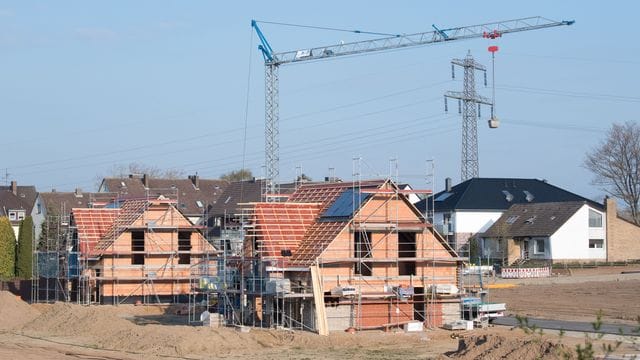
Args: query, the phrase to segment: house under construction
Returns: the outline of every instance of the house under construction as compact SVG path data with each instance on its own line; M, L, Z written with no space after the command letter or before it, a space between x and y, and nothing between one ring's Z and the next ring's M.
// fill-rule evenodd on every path
M58 270L47 275L57 276L57 288L63 296L54 299L90 304L153 303L190 302L190 320L199 320L205 310L223 324L312 330L324 334L331 330L389 328L411 323L421 323L428 327L434 327L460 318L460 299L457 295L463 261L408 199L409 194L421 192L400 189L394 181L382 180L302 184L281 202L254 202L239 204L237 215L241 222L242 246L227 246L227 241L219 241L220 248L216 249L202 234L203 230L180 212L177 199L165 195L141 198L117 198L106 206L72 209L69 236L51 257L51 261L39 262L34 270L42 276L54 264Z
M154 198L117 198L105 206L89 208L75 208L71 210L69 230L60 236L56 245L44 251L36 251L32 301L54 301L63 300L87 304L154 303L187 302L194 267L215 271L216 250L202 235L200 227L195 225L178 209L177 200L162 195Z
M431 327L460 318L460 300L456 295L460 279L462 260L437 233L406 197L410 191L402 190L391 180L376 180L302 185L283 202L264 202L243 204L244 246L241 253L226 251L219 258L219 272L206 274L194 287L194 295L208 293L213 298L224 322L229 324L306 329L326 333L331 330L387 328L417 321Z

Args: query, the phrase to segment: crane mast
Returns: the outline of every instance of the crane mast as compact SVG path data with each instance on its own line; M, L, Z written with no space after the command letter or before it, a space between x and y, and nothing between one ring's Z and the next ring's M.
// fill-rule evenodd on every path
M496 38L505 34L568 25L572 25L574 21L556 21L537 16L468 26L440 29L433 25L434 30L420 33L397 35L362 41L353 42L275 53L260 29L256 20L252 20L251 25L254 29L261 43L258 47L263 56L265 68L265 187L264 192L266 201L276 201L280 192L279 183L279 78L278 74L279 66L299 62L315 61L342 56L346 56L404 48L422 46L444 42L455 41L477 38Z

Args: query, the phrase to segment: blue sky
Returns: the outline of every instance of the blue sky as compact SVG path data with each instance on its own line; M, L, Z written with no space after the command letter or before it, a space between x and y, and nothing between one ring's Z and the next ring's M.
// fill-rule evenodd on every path
M343 179L352 179L353 156L361 156L363 178L389 175L389 158L397 158L399 179L425 189L426 159L435 159L436 188L441 188L445 177L460 178L461 121L455 105L445 114L442 97L446 90L461 90L461 76L450 80L450 59L464 57L468 50L489 68L491 64L487 46L496 44L496 110L502 126L491 131L486 125L487 110L479 123L480 175L484 177L522 177L543 179L587 197L598 199L604 193L590 184L591 174L581 166L585 152L598 143L612 122L638 121L638 29L635 23L638 6L631 2L559 1L511 2L462 1L454 3L417 1L225 2L203 1L48 1L0 1L0 115L3 124L1 172L23 184L34 184L41 190L93 189L97 178L114 166L135 162L213 177L242 166L246 99L248 95L245 166L260 176L264 160L264 67L250 23L251 19L391 33L411 33L429 30L434 23L444 28L539 15L557 20L576 19L576 25L508 35L495 42L483 39L321 62L285 66L280 69L281 180L294 179L297 167L316 180L328 175L330 167ZM265 24L261 27L276 52L370 38L363 35L285 27ZM481 93L490 97L491 88L480 88Z

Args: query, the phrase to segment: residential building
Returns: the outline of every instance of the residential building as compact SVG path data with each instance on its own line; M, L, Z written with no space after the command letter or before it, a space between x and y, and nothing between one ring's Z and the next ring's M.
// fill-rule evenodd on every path
M602 205L583 197L548 183L546 180L514 178L472 178L452 187L451 179L446 180L445 189L416 204L422 212L427 211L437 231L442 234L457 251L464 255L470 254L470 247L469 240L488 230L501 215L514 204L531 204L555 202L585 202L595 209L603 210Z
M132 175L122 178L104 178L99 188L98 192L116 193L122 199L138 199L163 195L170 198L177 199L177 205L180 211L196 225L206 225L210 209L217 201L228 184L227 181L216 179L202 179L197 175L191 175L186 179L169 179L153 178L147 175Z
M402 190L390 180L374 180L350 183L301 184L284 202L251 204L247 211L249 223L244 250L244 257L260 259L264 266L254 267L251 276L266 276L270 281L285 282L284 298L277 298L260 295L252 299L261 312L259 321L274 321L273 317L288 319L289 323L302 324L306 328L316 329L324 317L329 330L380 328L395 324L418 321L435 326L460 317L460 300L454 296L446 299L428 295L437 285L453 287L459 284L459 271L463 260L426 221L424 217L407 198L411 190Z
M551 203L514 204L488 229L481 236L481 255L487 262L511 265L525 262L529 260L541 260L547 262L567 262L606 261L608 244L607 231L607 217L604 211L598 206L594 206L586 202L549 202Z
M607 261L616 262L634 260L640 260L640 226L618 215L616 200L612 198L606 198L605 203L606 219L605 217L606 229L606 237L608 240L606 244Z
M68 268L77 270L75 279L71 279L71 293L78 294L79 301L90 303L113 304L138 302L153 303L185 302L191 289L191 283L200 277L193 269L202 266L215 269L217 250L208 243L200 231L202 227L193 224L179 209L179 201L161 196L155 199L124 200L102 208L72 208L72 223L75 235L72 252L77 252L78 256L69 256L70 262L77 258L77 264L70 263Z
M31 216L34 222L34 236L39 235L39 227L35 225L40 223L43 216L41 206L37 200L38 194L34 186L19 186L16 181L11 181L10 186L0 186L0 216L5 216L9 218L16 237L18 238L20 224L27 216Z

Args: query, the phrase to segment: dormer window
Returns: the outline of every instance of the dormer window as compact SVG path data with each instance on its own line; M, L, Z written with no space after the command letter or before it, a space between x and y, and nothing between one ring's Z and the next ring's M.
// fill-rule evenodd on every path
M24 220L26 215L24 210L9 210L8 215L10 221L17 221Z
M506 190L502 190L502 192L504 195L507 202L511 202L514 198L514 197L510 192Z
M198 207L199 208L203 208L204 206L203 202L199 200L196 200L196 204Z
M529 191L525 190L522 192L525 194L525 198L527 202L531 202L533 201L535 197Z
M515 221L520 217L517 215L513 215L509 217L506 221L506 223L511 225L511 224L515 223Z

